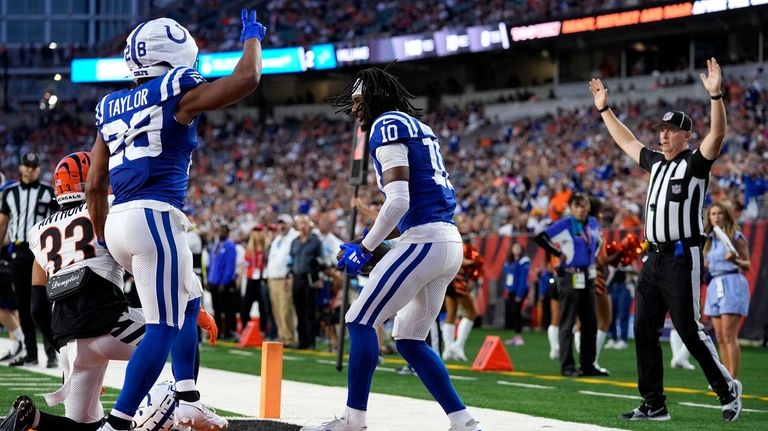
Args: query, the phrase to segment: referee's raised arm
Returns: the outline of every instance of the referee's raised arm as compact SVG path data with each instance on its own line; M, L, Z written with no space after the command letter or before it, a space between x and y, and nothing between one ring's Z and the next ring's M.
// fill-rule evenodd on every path
M589 83L590 90L595 100L595 105L603 120L611 136L620 148L637 163L639 164L640 160L640 153L644 146L634 135L616 116L612 111L608 103L607 96L608 90L604 85L600 79L592 79Z
M720 66L714 57L707 60L708 75L700 73L700 78L711 99L711 114L710 131L704 138L701 143L699 149L702 155L708 160L713 161L719 156L726 130L726 113L724 103L722 99L721 84L722 79Z

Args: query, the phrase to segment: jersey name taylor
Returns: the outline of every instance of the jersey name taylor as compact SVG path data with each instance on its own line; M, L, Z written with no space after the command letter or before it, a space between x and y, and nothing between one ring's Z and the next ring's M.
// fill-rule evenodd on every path
M174 117L177 105L186 92L205 82L201 75L192 68L178 67L135 88L118 91L105 96L96 107L96 125L110 152L109 167L110 182L115 196L115 204L144 199L155 200L168 203L178 208L183 208L189 178L188 174L192 151L197 148L196 127L199 115L189 125L179 124Z

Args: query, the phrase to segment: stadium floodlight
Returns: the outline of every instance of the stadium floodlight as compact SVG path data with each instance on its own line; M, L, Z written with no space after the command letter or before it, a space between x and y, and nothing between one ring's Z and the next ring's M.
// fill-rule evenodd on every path
M56 73L53 78L56 81L60 81L62 79L62 75L58 73Z
M48 46L49 49L53 50L57 49L58 46L56 42L50 42Z

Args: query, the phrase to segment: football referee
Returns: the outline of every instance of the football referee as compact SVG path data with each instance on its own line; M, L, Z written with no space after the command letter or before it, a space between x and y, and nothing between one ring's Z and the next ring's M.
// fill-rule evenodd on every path
M597 108L611 136L622 150L651 175L645 210L645 236L649 246L638 284L636 296L635 334L638 375L638 388L644 400L642 405L620 417L630 420L670 420L665 402L662 351L659 341L667 311L687 348L699 363L709 383L718 396L724 421L736 421L741 411L741 383L733 378L719 361L714 345L700 322L700 295L703 235L702 207L712 165L719 155L726 128L726 114L721 92L721 70L715 59L707 60L708 74L699 74L702 82L711 99L711 129L696 150L688 149L693 121L682 111L667 111L658 127L661 152L656 152L644 147L611 110L607 98L607 90L599 79L593 79L589 84Z
M46 218L59 209L53 188L49 185L40 182L40 169L38 155L28 152L21 157L19 169L20 182L3 190L0 206L0 238L4 238L8 232L12 251L11 269L21 326L24 334L27 356L17 358L10 366L17 366L38 363L35 324L31 315L32 301L46 302L35 308L40 312L50 312L50 306L45 295L32 295L31 281L34 256L29 247L28 232L36 223ZM56 368L58 364L55 349L46 340L45 347L48 368ZM50 322L50 314L46 320Z

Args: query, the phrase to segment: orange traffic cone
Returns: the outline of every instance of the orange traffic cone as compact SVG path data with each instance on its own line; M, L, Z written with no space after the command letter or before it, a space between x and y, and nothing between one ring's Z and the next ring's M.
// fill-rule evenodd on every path
M263 340L260 331L260 319L258 316L254 316L247 324L240 337L237 347L243 348L248 347L258 347L262 345Z
M473 364L472 369L479 371L513 371L514 367L504 347L500 337L496 336L487 336L485 341Z

